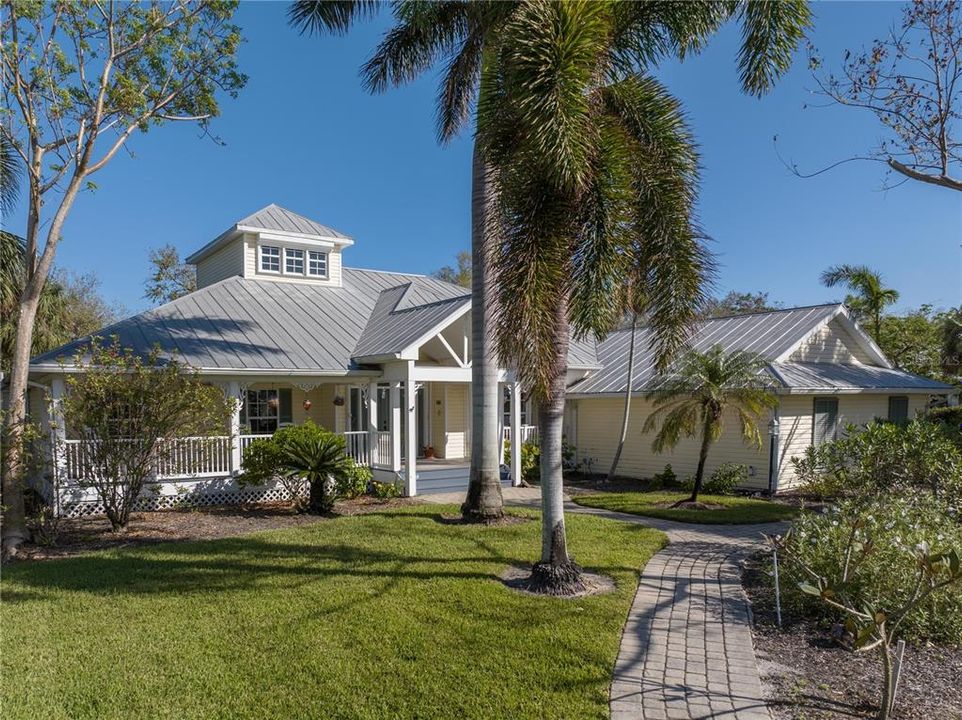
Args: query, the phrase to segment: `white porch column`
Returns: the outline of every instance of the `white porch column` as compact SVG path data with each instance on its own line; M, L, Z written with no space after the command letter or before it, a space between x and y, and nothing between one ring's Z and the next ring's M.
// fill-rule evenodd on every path
M383 463L383 459L379 458L377 453L378 449L378 429L377 425L378 409L378 385L375 381L368 385L368 441L370 464L372 466Z
M401 410L400 393L401 383L392 381L390 385L391 417L391 443L392 447L391 462L391 468L393 472L399 472L401 468Z
M511 455L511 478L513 486L520 486L522 482L521 469L521 450L522 446L521 437L521 418L522 396L521 384L516 380L510 384L510 408L511 418L510 433Z
M227 395L232 404L232 408L229 423L229 432L231 447L231 462L230 467L232 474L237 474L241 471L242 457L240 442L240 417L243 400L241 396L241 389L239 381L230 381L228 384Z
M499 448L499 472L501 466L505 464L504 427L504 414L503 409L504 403L505 389L506 385L502 383L498 383L498 403L497 407L498 413L498 419L497 428ZM513 397L510 405L513 407Z
M59 516L61 503L60 490L62 484L67 480L66 429L61 405L65 392L65 383L63 377L53 377L51 384L50 400L48 411L48 420L50 427L50 445L52 465L53 482L52 495L54 516Z
M413 361L408 363L407 378L405 382L406 421L405 426L406 471L405 476L405 496L412 497L417 494L416 468L418 427L416 382L412 378Z

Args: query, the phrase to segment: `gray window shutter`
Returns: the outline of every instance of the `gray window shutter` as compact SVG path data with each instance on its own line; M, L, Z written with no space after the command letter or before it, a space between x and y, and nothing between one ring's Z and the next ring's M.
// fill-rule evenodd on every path
M897 423L905 423L908 419L908 396L890 396L888 399L888 418L890 422Z
M278 390L279 408L279 421L281 424L293 422L292 407L292 392L290 388L283 388Z
M813 444L817 446L825 442L835 440L838 415L838 398L814 398L813 425Z

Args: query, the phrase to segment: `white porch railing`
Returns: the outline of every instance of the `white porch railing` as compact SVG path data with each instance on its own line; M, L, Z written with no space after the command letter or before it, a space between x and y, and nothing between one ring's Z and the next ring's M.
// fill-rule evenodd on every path
M156 464L156 479L181 479L197 477L226 476L232 474L232 440L230 436L193 436L173 439L165 442L166 447L161 447ZM65 441L63 464L67 481L84 479L84 471L91 463L89 440L70 439ZM346 441L345 451L356 463L368 466L372 464L368 432L341 432ZM390 464L391 441L389 432L378 433L377 453ZM237 437L242 459L244 450L255 440L271 438L271 434L245 434Z
M254 441L260 439L268 439L273 436L270 434L243 434L238 436L240 447L241 457L248 446Z
M160 447L157 456L155 470L157 478L169 479L229 475L231 471L231 444L229 436L190 436L166 440ZM64 445L64 463L67 479L73 480L84 479L84 470L92 464L91 449L90 442L78 439L67 439Z
M371 457L371 465L375 467L392 467L392 440L390 431L377 431L375 438L375 445Z
M157 462L156 471L157 477L178 478L200 476L214 476L230 474L231 469L231 445L230 438L226 436L175 438L167 441L161 446Z
M520 425L521 445L529 443L537 445L539 441L538 427L533 425ZM511 441L511 429L508 425L503 428L503 441Z
M346 443L345 451L357 464L362 465L370 466L371 462L368 439L369 435L367 431L349 431L349 432L340 433L345 437Z

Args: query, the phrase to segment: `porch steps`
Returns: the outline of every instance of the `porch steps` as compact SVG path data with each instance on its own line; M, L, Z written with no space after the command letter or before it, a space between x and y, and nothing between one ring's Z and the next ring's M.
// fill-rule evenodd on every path
M466 490L469 482L470 470L469 466L454 466L450 467L435 467L422 469L419 467L417 471L417 491L418 495L461 491ZM510 476L502 471L501 476L501 483L503 487L511 487ZM404 477L403 469L400 474Z

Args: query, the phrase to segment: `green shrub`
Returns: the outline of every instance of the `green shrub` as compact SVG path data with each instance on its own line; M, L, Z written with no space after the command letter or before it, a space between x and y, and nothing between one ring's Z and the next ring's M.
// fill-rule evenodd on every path
M374 497L382 499L387 499L400 497L401 491L397 484L388 482L372 481L371 485L372 489L372 493Z
M902 425L885 422L873 422L862 428L852 425L847 426L843 437L815 448L810 447L802 458L791 458L803 492L822 497L858 497L891 492L900 493L912 488L927 488L934 494L956 503L962 495L962 454L941 426L918 419Z
M370 482L371 483L373 475L371 471L368 467L353 462L341 480L336 483L336 497L349 499L354 498L367 493Z
M718 467L707 480L703 481L701 493L718 495L731 494L735 488L744 482L748 475L748 469L746 465L731 463L725 463ZM685 481L681 483L681 487L686 493L694 490L694 476L688 476Z
M936 425L942 428L946 435L962 450L962 405L932 408L922 417L925 421Z
M666 464L664 470L660 473L656 473L651 479L649 483L650 489L655 490L659 490L667 486L675 485L677 481L677 477L670 464Z
M854 532L858 556L858 571L846 586L846 592L877 608L897 608L906 604L918 574L918 551L962 550L962 527L954 516L954 510L924 491L909 491L902 495L882 493L866 498L845 500L825 513L805 513L797 519L786 544L787 551L821 577L833 578L845 562L845 551ZM951 587L932 595L907 615L902 628L908 638L962 644L962 596L957 587ZM795 564L786 565L783 586L790 606L800 607L834 622L843 620L842 616L816 599L809 598L798 586L802 583L812 583L812 578Z
M704 484L703 490L709 494L731 494L738 486L742 485L747 481L748 475L748 468L745 464L729 463L724 463L714 470L710 477Z
M310 509L316 512L328 512L341 489L353 490L351 474L356 472L354 463L345 453L345 441L343 437L309 421L301 425L287 426L276 431L271 438L255 440L245 449L243 459L244 473L237 479L240 485L260 485L273 480L279 481L290 495L293 507L298 510Z
M521 445L521 474L524 481L530 484L538 480L540 473L540 447L533 443L528 442ZM511 463L511 445L509 440L505 444L505 464L510 467Z

